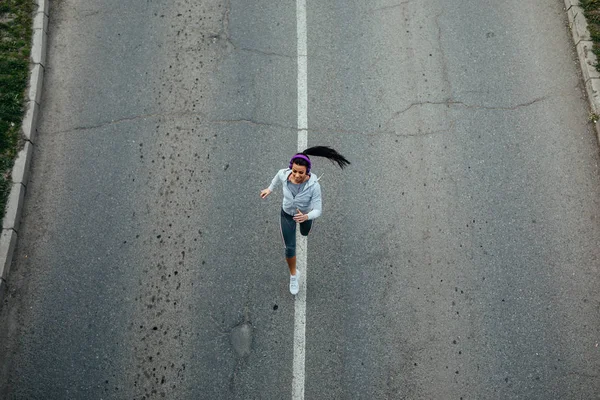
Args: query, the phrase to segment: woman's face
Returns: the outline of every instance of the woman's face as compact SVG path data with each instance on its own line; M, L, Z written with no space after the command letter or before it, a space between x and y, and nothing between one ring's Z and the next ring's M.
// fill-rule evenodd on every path
M291 177L292 182L298 184L304 182L306 175L306 167L294 163L292 166L292 170Z

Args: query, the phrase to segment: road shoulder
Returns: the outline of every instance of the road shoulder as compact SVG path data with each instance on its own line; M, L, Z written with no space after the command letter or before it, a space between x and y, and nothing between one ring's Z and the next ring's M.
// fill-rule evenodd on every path
M12 170L12 188L7 202L0 239L0 298L3 298L6 289L8 276L17 242L22 209L28 179L29 167L32 155L37 127L37 117L39 112L44 73L46 62L47 30L48 26L49 0L36 0L37 10L33 19L33 35L31 51L31 59L28 89L26 95L26 110L22 125L22 132L25 143L24 147L18 154Z
M588 24L584 15L583 9L579 6L579 0L565 0L565 10L566 8L569 24L569 29L571 30L583 76L583 80L590 107L589 116L590 121L594 123L597 135L600 141L600 128L599 124L600 108L600 72L595 68L598 61L596 55L592 52L593 42L588 28Z

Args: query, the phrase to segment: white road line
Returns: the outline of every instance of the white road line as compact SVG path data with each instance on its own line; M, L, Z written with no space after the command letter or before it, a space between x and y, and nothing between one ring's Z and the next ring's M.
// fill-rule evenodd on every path
M305 344L306 312L307 242L306 238L297 232L297 267L301 272L300 277L300 290L295 299L294 336L293 367L292 400L304 400L305 372ZM307 35L306 12L306 0L297 0L297 65L298 73L297 80L298 152L302 151L307 148L307 126L308 122L307 113L308 109L307 84Z

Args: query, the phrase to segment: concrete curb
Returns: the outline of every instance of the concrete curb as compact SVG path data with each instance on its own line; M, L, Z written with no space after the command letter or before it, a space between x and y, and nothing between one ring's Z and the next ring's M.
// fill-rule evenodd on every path
M23 121L22 128L25 145L16 158L11 174L13 183L6 207L0 239L0 294L6 291L6 282L12 261L17 242L22 209L29 173L29 169L37 126L37 118L39 110L46 58L47 35L49 6L49 0L36 0L37 10L33 19L33 36L31 52L30 77L26 101L26 110Z
M590 112L595 114L600 115L600 73L595 67L598 61L596 56L592 51L593 43L588 29L588 25L583 13L583 9L580 6L579 0L565 0L565 6L567 13L569 24L577 52L583 76L584 84L587 93L590 106ZM600 130L599 123L595 123L597 137L600 141Z

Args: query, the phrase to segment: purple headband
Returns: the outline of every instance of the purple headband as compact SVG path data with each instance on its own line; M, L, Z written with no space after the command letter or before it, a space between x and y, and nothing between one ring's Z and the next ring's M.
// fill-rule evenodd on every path
M294 155L290 161L289 167L291 170L294 160L299 158L304 160L308 162L307 173L309 173L311 168L311 162L309 158L305 155L301 153L297 153L299 154Z

